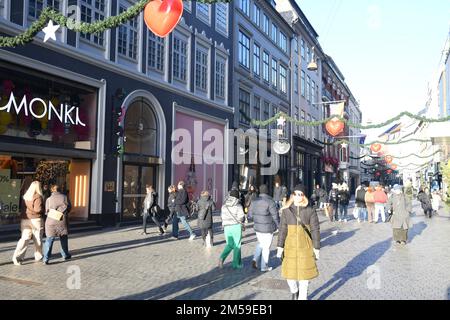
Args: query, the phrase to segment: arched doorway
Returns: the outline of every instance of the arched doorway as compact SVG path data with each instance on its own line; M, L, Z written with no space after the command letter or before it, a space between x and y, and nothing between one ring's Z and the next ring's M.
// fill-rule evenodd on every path
M120 191L121 196L119 205L120 221L139 218L142 214L144 200L146 192L146 185L152 185L159 195L158 202L160 206L164 201L164 162L165 146L164 139L166 132L165 121L162 109L155 97L146 91L136 91L124 100L125 111L123 123L124 131L124 153L118 167L119 171Z

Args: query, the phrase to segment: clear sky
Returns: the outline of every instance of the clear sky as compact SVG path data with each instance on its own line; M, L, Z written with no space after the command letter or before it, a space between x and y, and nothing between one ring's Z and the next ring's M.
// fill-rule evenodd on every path
M437 68L445 40L448 34L450 25L450 0L296 0L319 35L319 41L324 51L334 59L356 99L360 101L364 125L368 119L378 123L405 110L417 112L423 109L426 101L427 85Z

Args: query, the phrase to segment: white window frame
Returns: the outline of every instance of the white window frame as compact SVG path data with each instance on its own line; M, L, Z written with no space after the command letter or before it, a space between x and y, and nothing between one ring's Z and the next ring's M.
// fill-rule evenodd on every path
M192 12L192 1L188 0L190 1L186 0L183 0L183 4L184 10L187 10L188 12Z
M209 4L204 3L200 2L196 2L196 17L201 21L202 21L211 26L211 5ZM204 12L199 9L200 8L208 8L208 17L202 13Z
M271 74L272 72L271 79L271 84L274 89L278 88L278 61L274 58L272 56L271 63ZM275 69L274 66L274 61L275 63Z
M148 33L147 46L147 68L150 70L164 74L166 70L166 60L167 46L168 42L167 41L168 37L162 38L161 38L156 35L154 35L149 29ZM156 46L155 47L155 67L151 66L150 65L149 55L150 53L150 41L154 41ZM163 48L162 59L162 70L161 70L157 68L158 56L158 45L161 44L161 39L162 41ZM154 36L154 40L150 40L151 35L153 35Z
M240 29L239 28L238 35L238 62L240 66L249 70L251 69L250 62L251 61L250 56L251 38L247 35L248 34ZM243 42L242 44L240 40L242 34L244 38L245 37L248 41L248 47L245 46ZM248 65L245 65L245 52L248 52L247 59L247 61ZM242 57L243 61L240 61Z
M278 28L275 23L272 22L271 27L271 40L276 44L277 44L278 32ZM274 38L275 35L275 40Z
M281 31L279 36L280 40L280 48L285 52L287 52L288 47L287 42L287 36L282 32Z
M229 4L227 3L222 2L218 2L215 4L216 14L216 18L215 29L220 33L228 37L229 31ZM219 25L218 12L218 7L225 8L226 11L225 16L225 25L222 29L222 26Z
M32 16L29 14L30 8L30 0L27 0L26 3L25 7L26 11L26 15L28 19L33 21L38 19L40 15L40 14L36 16ZM49 7L48 2L53 1L55 0L35 0L35 2L40 1L42 1L42 7L41 11L48 7ZM56 0L59 1L59 6L58 11L61 12L65 4L65 0ZM4 7L7 8L8 1L4 0Z
M239 123L245 125L250 125L241 113L241 91L245 92L248 96L248 111L250 112L245 112L246 116L251 118L251 92L249 92L249 90L243 88L239 88L238 91L238 97Z
M263 50L262 68L262 72L263 80L268 84L270 84L271 79L270 76L271 65L270 64L270 54L267 52ZM266 74L265 70L267 70L267 77L266 79ZM267 63L264 62L266 62L265 58L267 57ZM267 65L267 69L265 68Z
M264 13L263 14L263 24L262 29L263 27L263 32L268 36L270 36L270 20L268 16Z
M255 43L253 45L252 64L252 70L254 75L260 77L261 75L261 47L259 44ZM256 49L258 49L258 56L256 56ZM257 68L257 70L254 69Z
M237 0L239 1L238 6L239 8L245 15L250 16L250 0Z
M260 27L261 23L261 11L260 7L256 4L256 0L253 4L253 11L252 22L259 27Z
M205 93L207 93L209 97L210 89L210 57L210 47L207 47L198 42L197 41L195 48L194 54L195 54L194 60L193 60L195 64L194 73L194 83L195 91L197 91ZM204 88L197 86L197 52L198 50L207 55L206 60L206 71L205 88ZM201 75L203 70L200 70L200 75ZM200 79L200 85L201 83L201 79Z
M288 80L288 73L287 68L280 63L279 66L279 73L280 81L279 79L280 87L280 92L283 94L287 94L287 89L288 83L287 78ZM283 69L284 71L284 76L283 78L282 71Z
M103 44L101 45L92 40L95 34L90 34L88 40L80 34L82 33L78 33L79 40L92 46L105 50L107 46L108 42L106 31L103 31ZM82 5L91 10L91 21L86 21L88 23L92 23L99 20L95 20L95 11L99 12L99 10L95 8L95 0L94 0L92 5L86 3L82 3L83 0L78 0L78 4L81 11L81 17L83 12ZM104 0L104 6L103 19L106 19L108 16L108 8L111 2L106 0ZM137 52L137 56L139 56L139 32L138 33ZM118 1L117 6L119 11L120 6L123 2ZM138 32L139 30L139 19L137 19L138 27ZM127 8L129 7L123 5ZM127 46L128 48L128 41ZM128 33L127 36L128 39Z
M171 60L172 66L174 65L175 53L175 48L174 50L175 42L175 38L179 39L181 41L186 42L186 63L185 78L184 80L180 77L175 76L174 72L175 72L173 67L172 68L172 79L185 84L189 81L190 77L189 78L190 72L190 38L183 34L176 32L178 33L174 33L173 37L172 46L172 58ZM181 55L179 58L180 72L180 76L181 74Z
M222 100L226 100L227 94L227 66L228 65L227 60L228 60L226 56L221 55L216 52L214 73L215 77L214 94L215 98L218 98ZM217 77L218 73L217 68L217 61L219 61L220 59L223 63L224 68L223 73L223 96L217 94Z

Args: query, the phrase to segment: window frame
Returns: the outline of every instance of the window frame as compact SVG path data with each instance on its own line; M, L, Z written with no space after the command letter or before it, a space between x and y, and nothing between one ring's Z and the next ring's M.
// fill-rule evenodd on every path
M240 66L250 71L250 38L245 32L240 29L239 28L238 35L238 62ZM247 42L248 46L241 42L241 38ZM246 61L241 61L241 59L245 59ZM247 66L243 63L247 62ZM246 59L245 58L246 55Z

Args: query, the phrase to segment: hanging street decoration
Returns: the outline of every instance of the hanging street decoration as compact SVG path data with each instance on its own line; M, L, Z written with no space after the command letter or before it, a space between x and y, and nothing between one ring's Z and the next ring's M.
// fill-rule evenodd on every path
M375 144L372 144L370 148L374 153L378 153L381 149L382 148L381 144L377 143L373 143Z
M326 123L326 127L325 125L327 131L331 136L335 137L343 132L345 127L345 123L339 119L343 117L344 112L345 104L344 102L340 102L342 103L330 104L330 113L334 115L338 115L340 117L334 117Z
M56 41L56 37L55 32L61 27L58 25L53 25L53 21L51 19L48 23L47 27L44 28L43 31L45 35L44 38L43 43L47 42L50 38Z
M179 22L182 16L183 12L183 4L182 0L154 0L145 5L144 16L144 20L148 28L156 35L160 37L165 37L170 34Z
M31 42L38 33L47 29L48 39L51 38L55 40L52 36L52 31L56 26L68 28L75 32L94 34L100 33L117 27L133 19L146 9L147 5L149 5L145 20L146 24L150 24L152 32L154 30L161 34L169 34L175 27L179 21L178 15L182 16L183 6L181 0L140 0L119 15L109 17L103 20L96 21L92 23L75 23L74 19L65 16L61 13L54 10L50 7L43 9L38 19L32 23L30 27L20 34L16 36L0 36L0 47L16 47L20 45L24 45ZM221 2L227 3L232 0L197 0L197 2L211 4ZM151 8L159 8L156 11ZM48 24L51 19L52 23Z
M398 166L399 165L393 164L390 166L392 170L397 170Z
M392 169L388 169L386 172L388 173L386 174L392 174L393 172L393 170Z
M385 156L385 161L387 164L391 164L393 161L393 157L389 155Z
M288 140L285 136L284 131L285 133L285 126L286 120L284 117L280 117L277 121L277 137L278 137L277 141L275 141L273 145L273 149L276 153L281 155L286 154L288 153L291 147L291 146Z

